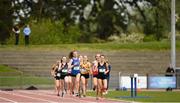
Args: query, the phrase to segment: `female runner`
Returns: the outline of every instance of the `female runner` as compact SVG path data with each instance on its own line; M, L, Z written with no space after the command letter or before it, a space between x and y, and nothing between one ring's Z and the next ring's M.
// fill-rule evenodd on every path
M97 99L99 99L99 95L100 95L102 99L103 97L103 91L104 93L107 89L107 74L109 71L108 67L108 63L106 62L105 57L106 56L102 55L100 57L100 61L98 63L98 77L97 75L98 81L98 88L97 95Z
M88 60L88 57L86 56L83 57L83 62L81 64L81 70L80 68L81 72L81 77L82 87L83 93L83 97L86 97L86 91L87 89L89 76L90 72L91 64Z
M59 96L60 88L60 72L58 70L60 61L58 61L52 66L51 70L51 74L55 79L55 92L57 92L57 96Z
M93 86L94 84L93 90L95 91L97 88L97 81L98 69L97 70L98 63L100 59L100 54L96 54L95 59L95 61L93 61L92 71L91 69L93 77Z
M64 96L64 92L65 88L64 89L65 85L67 86L68 81L68 77L66 77L68 74L68 66L67 59L64 55L64 57L62 57L59 69L59 71L61 71L60 81L61 87L61 92L62 92L61 96L63 97ZM65 83L65 84L64 85L64 83ZM68 91L68 90L67 89L67 91Z
M79 92L80 82L80 60L78 56L78 52L77 51L73 51L71 55L73 55L71 57L73 58L70 59L69 66L71 69L72 83L73 81L72 86L72 92L74 89L75 86L75 96L79 96Z

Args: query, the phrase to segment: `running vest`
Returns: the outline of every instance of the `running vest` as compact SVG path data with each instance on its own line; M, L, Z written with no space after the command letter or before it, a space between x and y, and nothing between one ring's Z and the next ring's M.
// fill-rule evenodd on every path
M80 62L79 58L73 58L72 61L72 65L74 65L74 68L73 66L72 70L79 71L80 69Z
M98 70L99 74L105 74L106 68L106 63L105 63L102 65L101 66L99 62L98 64Z
M62 72L58 70L59 66L59 63L58 66L55 71L55 75L58 77L60 77L61 73Z
M85 64L84 63L80 66L82 66L81 70L80 68L81 74L89 74L90 68L90 66L88 62Z
M96 64L97 61L94 61L93 64L92 71L94 76L97 75L98 75L98 68L96 71L95 67L99 64Z
M62 68L62 66L61 64L62 69L61 70L61 74L63 75L67 75L68 73L68 64L66 63Z

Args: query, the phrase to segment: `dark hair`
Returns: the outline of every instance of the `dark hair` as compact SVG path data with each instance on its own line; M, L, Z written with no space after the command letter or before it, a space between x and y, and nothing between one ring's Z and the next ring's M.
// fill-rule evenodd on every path
M63 60L62 59L67 56L62 56L61 59L61 64Z
M71 51L69 54L69 59L72 59L73 57L73 52L75 51Z
M13 27L15 31L18 31L19 29L19 27L17 26L15 26Z
M99 55L105 57L105 55L101 54L103 55Z
M62 57L61 59L61 64L62 62Z

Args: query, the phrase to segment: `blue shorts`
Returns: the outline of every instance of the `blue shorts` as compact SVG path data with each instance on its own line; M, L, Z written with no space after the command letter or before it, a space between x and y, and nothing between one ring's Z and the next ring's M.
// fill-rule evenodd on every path
M75 76L80 73L80 70L72 70L71 72L71 76Z

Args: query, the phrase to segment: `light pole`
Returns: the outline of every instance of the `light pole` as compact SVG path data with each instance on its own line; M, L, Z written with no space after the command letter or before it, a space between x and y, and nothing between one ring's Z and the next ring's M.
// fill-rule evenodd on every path
M176 41L175 26L175 22L176 24L175 17L175 0L171 0L171 64L173 69L176 69Z

